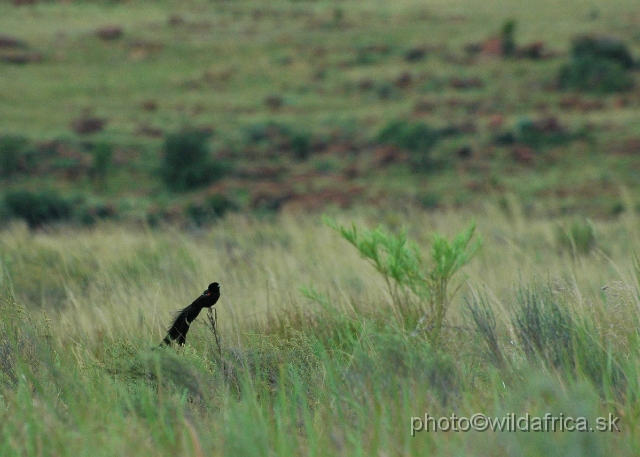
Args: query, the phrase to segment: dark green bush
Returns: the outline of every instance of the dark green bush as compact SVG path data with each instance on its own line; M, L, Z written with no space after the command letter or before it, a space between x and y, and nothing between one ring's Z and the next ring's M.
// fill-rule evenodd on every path
M35 193L27 191L12 191L5 195L5 204L11 215L25 220L30 228L35 228L50 222L69 220L74 212L70 201L59 196L56 192L46 191Z
M412 123L404 120L397 120L391 122L379 132L378 139L381 142L394 144L399 147L414 152L419 152L428 150L436 144L438 140L438 132L427 125L421 122Z
M11 212L7 206L3 198L1 201L0 199L0 224L6 222L10 220L12 216Z
M598 59L589 57L585 57L571 62L561 68L559 76L559 87L564 90L571 89L599 93L610 93L626 91L633 87L633 80L631 75L618 63L605 59Z
M440 206L441 202L441 197L433 193L427 192L422 194L417 197L418 203L424 208L430 210L436 209Z
M93 169L95 178L100 185L104 187L106 185L109 173L111 169L111 165L113 153L113 145L103 142L95 145L93 152Z
M268 144L279 145L288 141L295 133L291 128L286 125L274 122L265 122L263 123L256 123L246 126L244 130L246 142L248 144Z
M390 54L390 48L385 45L373 45L361 47L356 50L356 55L353 63L357 65L372 65L380 62L386 57Z
M391 82L383 82L376 86L376 91L377 95L380 100L388 100L392 98L397 98L398 94L397 90Z
M403 120L395 120L387 124L378 134L378 141L382 143L395 145L412 153L411 158L413 165L423 169L431 168L433 164L430 154L431 149L435 146L439 139L439 135L438 131L421 122L410 122Z
M301 133L294 134L291 138L291 148L295 156L299 159L304 160L308 158L311 152L311 135L305 132L304 133L300 132Z
M113 218L117 217L117 209L114 205L106 203L93 203L89 204L85 203L75 204L76 207L74 211L75 215L74 219L81 224L90 226L94 224L99 220Z
M244 128L244 132L245 142L248 144L254 144L262 142L268 140L270 136L269 129L269 124L256 123L248 125Z
M559 124L553 116L545 119L541 119L536 121L526 118L519 121L517 127L517 133L516 137L518 142L536 149L542 148L546 146L558 146L566 144L576 139L577 136L561 126Z
M618 63L623 69L631 69L634 65L634 60L627 46L620 40L613 38L605 37L582 36L575 39L572 46L572 58L577 59L591 58L604 59Z
M634 84L632 76L629 71L634 65L633 59L626 45L621 41L609 38L587 37L578 37L573 43L570 62L560 68L558 80L559 88L563 90L576 90L600 93L609 93L625 91L631 89Z
M229 211L233 211L238 209L238 205L236 203L225 196L220 194L210 195L203 203L193 203L187 206L185 210L185 214L189 220L191 222L197 226L202 226L218 218L222 217Z
M247 126L245 130L246 143L250 145L257 145L282 151L291 151L294 157L301 160L307 159L311 155L312 135L310 132L285 125L272 122L254 124Z
M165 153L161 173L164 181L168 188L175 191L182 191L197 188L223 178L227 170L225 164L211 161L208 143L210 134L199 130L189 129L177 133L166 135L164 149Z
M20 158L24 151L27 144L27 140L24 137L12 135L4 135L0 137L0 176L5 177L9 177L15 173L18 169L19 162Z

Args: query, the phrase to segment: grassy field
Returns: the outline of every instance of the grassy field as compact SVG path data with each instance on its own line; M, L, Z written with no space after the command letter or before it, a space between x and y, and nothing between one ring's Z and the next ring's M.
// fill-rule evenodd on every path
M601 217L616 216L620 210L619 185L637 195L638 110L640 106L637 89L607 94L558 90L558 70L569 61L572 39L583 34L620 38L636 60L640 54L640 29L636 4L623 0L601 5L590 1L532 2L372 2L327 2L45 2L23 7L0 4L0 30L7 36L23 42L25 49L0 48L0 61L16 54L39 57L23 65L2 61L0 108L1 134L23 136L29 142L10 179L2 181L3 190L52 188L90 205L110 205L116 215L131 219L189 219L187 208L212 194L225 196L244 209L260 209L287 203L297 208L317 209L319 202L348 206L371 202L393 205L406 199L430 208L475 208L490 194L514 194L534 213L553 216L574 211ZM185 194L168 192L159 176L165 136L186 127L214 131L210 143L212 160L232 163L231 170L221 181ZM442 133L421 161L380 143L379 131L394 121L421 122ZM542 50L542 58L501 58L488 46L510 20L515 21L514 44L520 50L538 42ZM115 148L101 186L96 183L95 145L106 142ZM534 141L523 136L525 126L550 120L562 139L552 140L543 133ZM102 130L81 134L73 124L84 119L103 120ZM120 31L113 39L101 39L98 32L108 26ZM515 135L515 144L504 144L504 136ZM627 76L636 81L637 70Z
M214 227L196 234L167 230L145 230L107 225L92 230L68 229L32 234L19 224L2 233L3 273L1 394L2 455L108 455L138 453L157 455L552 455L636 455L638 426L638 280L633 251L639 243L638 221L630 217L614 222L594 222L576 219L541 221L505 216L503 210L489 205L475 216L478 225L472 240L482 240L480 251L451 280L449 292L460 286L451 301L437 342L419 318L430 315L416 293L396 301L382 276L342 236L317 218L284 216L270 222L245 216L228 217ZM620 432L419 432L411 437L411 426L426 413L434 417L489 415L586 417L592 428L597 417L618 416ZM356 214L336 213L337 224L355 223L361 236L382 221L391 238L404 226L428 266L435 232L450 240L470 225L471 213L383 212L363 209ZM217 308L223 362L204 314L194 324L184 349L156 349L175 310L187 304L213 279L221 283L223 292Z
M194 455L233 456L296 455L637 456L640 427L640 264L639 109L640 8L633 1L409 1L102 1L0 3L0 456ZM584 35L614 37L636 58L635 68L596 61L619 91L562 88L563 67L580 64L571 40ZM158 348L175 311L189 304L212 280L222 284L215 330L203 311L190 330L185 348ZM448 426L466 429L477 413L499 421L503 430L443 430ZM512 24L515 50L507 56L501 48ZM588 431L562 431L545 416ZM505 417L518 426L528 425L530 431L505 431ZM436 432L424 415L443 420ZM608 431L595 431L601 417ZM180 168L190 153L191 168Z

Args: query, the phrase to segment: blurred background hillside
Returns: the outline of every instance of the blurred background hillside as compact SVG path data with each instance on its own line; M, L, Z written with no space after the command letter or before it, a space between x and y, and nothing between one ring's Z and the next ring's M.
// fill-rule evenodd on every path
M0 217L5 221L22 218L31 228L54 222L88 225L106 219L200 227L231 211L271 214L281 212L322 211L329 206L415 206L429 210L454 208L479 209L487 200L508 210L515 203L527 215L549 217L578 213L591 217L612 218L626 211L635 212L640 180L640 8L636 2L552 1L337 1L61 1L13 0L0 3Z

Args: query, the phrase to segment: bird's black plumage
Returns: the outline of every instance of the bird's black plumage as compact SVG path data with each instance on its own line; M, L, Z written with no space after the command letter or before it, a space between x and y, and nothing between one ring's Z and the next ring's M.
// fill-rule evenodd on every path
M168 330L168 335L163 339L163 344L170 345L172 341L177 340L179 345L184 345L186 340L186 336L191 324L197 317L203 308L211 308L217 302L220 297L220 287L219 283L215 282L209 285L207 290L189 305L177 313L175 320Z

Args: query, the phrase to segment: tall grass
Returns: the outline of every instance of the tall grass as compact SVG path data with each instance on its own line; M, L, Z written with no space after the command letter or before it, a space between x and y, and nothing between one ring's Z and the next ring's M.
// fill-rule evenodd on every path
M284 215L271 221L230 214L207 232L152 230L104 224L90 230L31 232L23 226L13 226L1 233L3 297L0 324L0 454L5 455L87 455L138 452L155 455L492 455L601 455L612 450L621 455L637 455L638 346L637 342L638 288L629 251L638 236L625 222L593 222L599 234L598 248L576 258L556 249L558 221L526 221L504 216L487 206L485 215L477 215L477 231L484 241L483 249L465 266L466 280L451 303L438 345L392 318L394 298L376 270L321 220ZM411 437L411 417L448 416L455 412L458 416L550 413L577 416L620 416L621 433L466 433L420 432ZM204 317L196 320L185 348L157 349L172 312L188 303L211 279L222 283L222 296L217 305L223 359ZM469 215L460 212L429 215L416 212L401 218L418 249L428 251L437 232L449 240L468 226ZM375 219L395 231L398 219L363 211L335 216L338 221L354 220L357 226L370 226Z

